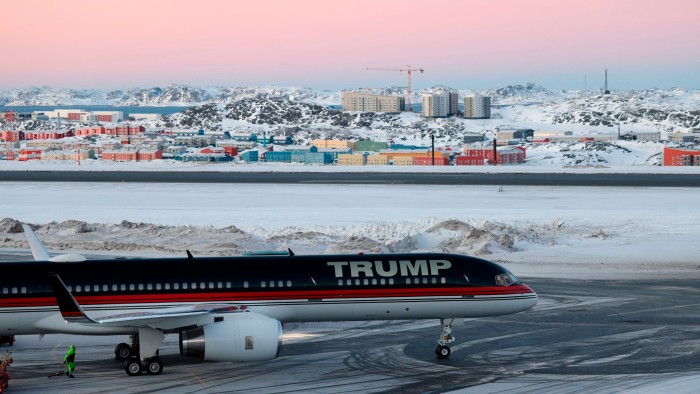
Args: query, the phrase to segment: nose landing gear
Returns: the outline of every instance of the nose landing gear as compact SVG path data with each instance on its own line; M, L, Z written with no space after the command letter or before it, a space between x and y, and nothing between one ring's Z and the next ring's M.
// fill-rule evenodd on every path
M441 359L446 359L450 357L451 351L448 344L455 341L455 337L451 336L452 328L452 324L454 321L454 319L450 319L449 323L446 323L446 319L441 319L440 322L442 329L439 339L437 341L438 345L435 350L436 355Z

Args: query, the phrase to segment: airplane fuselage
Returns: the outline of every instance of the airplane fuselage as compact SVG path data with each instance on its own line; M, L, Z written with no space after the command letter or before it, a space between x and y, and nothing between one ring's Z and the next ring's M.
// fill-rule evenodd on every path
M60 332L82 334L126 334L134 332L130 327L90 327L66 323L59 311L49 278L51 273L58 274L87 315L94 318L118 314L133 314L203 304L219 304L233 308L246 308L283 322L462 318L503 315L527 310L537 304L537 295L498 264L472 257L451 254L426 253L412 254L253 256L210 258L186 258L99 260L74 263L39 262L0 263L0 335L27 334Z

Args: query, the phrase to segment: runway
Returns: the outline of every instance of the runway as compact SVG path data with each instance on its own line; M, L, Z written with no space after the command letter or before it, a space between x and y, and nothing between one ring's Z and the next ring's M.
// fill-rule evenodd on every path
M540 186L604 186L627 187L700 187L700 177L694 174L648 174L634 173L602 174L548 173L420 173L398 172L387 173L373 172L193 172L141 171L0 171L0 181L53 182L138 182L155 183L248 183L259 184L263 183L278 184L296 183L317 184L386 184L431 185L517 185Z
M74 337L63 335L50 335L41 340L36 336L19 336L13 347L0 346L0 351L12 350L14 360L10 393L59 392L88 393L105 391L191 393L244 392L248 393L339 392L443 392L457 390L472 393L518 393L617 392L627 390L634 392L696 392L700 379L700 292L697 281L689 279L590 281L528 278L524 281L540 294L540 303L532 310L509 316L468 320L453 329L455 341L450 360L438 360L434 353L439 330L438 321L393 321L286 324L281 356L274 361L245 364L201 362L179 356L176 336L168 336L161 350L164 372L159 376L128 377L114 357L113 347L125 337ZM46 378L47 374L60 368L64 352L71 343L78 348L76 379L62 377Z

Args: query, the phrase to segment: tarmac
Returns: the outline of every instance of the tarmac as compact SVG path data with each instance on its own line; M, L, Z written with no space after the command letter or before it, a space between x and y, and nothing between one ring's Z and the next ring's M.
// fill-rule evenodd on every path
M282 350L279 359L257 363L205 362L179 356L177 335L169 335L160 350L164 368L163 375L127 377L120 363L114 359L114 346L127 337L86 337L62 335L18 336L14 346L0 345L0 352L11 351L14 359L8 393L66 392L75 393L113 392L144 393L210 393L233 392L260 393L359 393L389 392L416 393L454 391L472 393L607 393L625 391L640 393L695 393L700 382L700 284L690 279L591 281L526 278L525 282L540 294L540 303L530 311L496 318L470 319L453 329L454 341L450 360L438 360L434 352L440 328L436 320L285 324ZM63 354L72 343L77 349L75 380L61 376L46 378L49 373L62 369Z

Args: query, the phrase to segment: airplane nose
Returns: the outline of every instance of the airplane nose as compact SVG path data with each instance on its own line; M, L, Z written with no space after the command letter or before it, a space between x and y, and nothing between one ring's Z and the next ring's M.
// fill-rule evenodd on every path
M538 295L529 286L525 285L523 285L523 294L527 294L531 293L532 298L527 298L528 301L526 309L529 309L535 306L538 302Z

